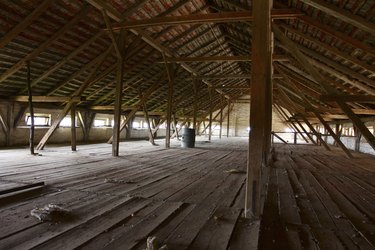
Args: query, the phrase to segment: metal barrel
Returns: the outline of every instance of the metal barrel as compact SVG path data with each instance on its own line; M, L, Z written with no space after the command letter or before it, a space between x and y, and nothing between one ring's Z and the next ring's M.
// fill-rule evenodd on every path
M182 134L181 147L186 148L194 148L195 144L195 129L187 128L182 128Z

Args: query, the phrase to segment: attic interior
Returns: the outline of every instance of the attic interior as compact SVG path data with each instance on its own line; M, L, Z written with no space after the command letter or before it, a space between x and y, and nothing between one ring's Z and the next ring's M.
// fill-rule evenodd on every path
M0 6L0 249L297 249L375 249L375 108L375 2L364 0L61 0L3 0Z

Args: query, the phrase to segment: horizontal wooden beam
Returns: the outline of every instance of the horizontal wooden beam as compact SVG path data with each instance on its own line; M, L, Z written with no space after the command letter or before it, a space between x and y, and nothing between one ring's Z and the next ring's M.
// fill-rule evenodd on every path
M365 103L371 102L375 102L375 95L321 95L320 98L321 101L326 102L335 102L339 101L346 102L367 102Z
M326 113L335 114L343 114L344 112L339 108L317 108L319 109L314 109L317 111L322 113L322 112ZM352 109L352 110L355 114L364 115L375 115L375 109ZM309 108L306 108L305 111L308 112L313 112L313 110Z
M216 23L231 22L248 21L252 21L253 16L251 11L243 11L241 12L224 12L218 13L198 14L179 16L160 17L148 19L129 21L124 22L120 25L117 26L113 25L113 30L127 29L148 28L146 27L165 25L197 24L206 23ZM294 10L290 9L273 9L272 12L272 19L287 19L296 18L303 15Z
M169 63L190 62L238 62L242 61L249 62L251 61L251 57L250 55L248 56L221 56L201 57L186 57L170 58L166 58L166 61ZM290 60L288 56L286 55L273 55L273 60L276 61L288 61ZM159 61L165 63L163 62L165 61L161 60Z
M326 1L318 0L302 0L300 1L330 15L335 17L349 24L357 27L363 30L368 32L373 35L375 35L375 24L358 15L354 14L351 12L343 8L339 8L338 6L334 4L328 3Z
M220 87L218 86L215 88L220 89L250 89L250 87L248 86L231 86L227 85L229 86L224 86Z
M81 97L57 96L33 96L32 98L33 102L67 102L69 101L74 102L78 102L85 101L85 98ZM18 102L28 102L28 96L13 96L8 99Z
M106 106L90 106L89 109L95 111L114 111L114 106L108 105ZM148 111L148 115L153 116L164 116L165 114L165 112L156 112ZM121 110L124 111L129 111L134 109L136 107L134 106L122 106ZM144 114L144 112L142 111L138 111L134 114L137 116L143 116Z

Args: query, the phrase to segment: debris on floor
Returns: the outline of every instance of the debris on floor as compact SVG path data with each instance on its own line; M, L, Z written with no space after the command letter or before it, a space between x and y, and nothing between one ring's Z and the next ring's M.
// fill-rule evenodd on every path
M127 180L115 179L105 178L104 182L107 183L123 184L132 184L136 183L135 181Z
M167 245L164 245L160 247L158 246L160 245L158 241L157 237L153 236L149 236L147 239L147 248L144 250L165 250L167 249Z
M246 171L237 169L231 169L223 171L226 173L235 174L246 174Z
M30 214L38 219L43 222L48 221L55 222L59 222L71 220L73 217L70 211L57 204L48 204L41 208L36 208L31 210Z

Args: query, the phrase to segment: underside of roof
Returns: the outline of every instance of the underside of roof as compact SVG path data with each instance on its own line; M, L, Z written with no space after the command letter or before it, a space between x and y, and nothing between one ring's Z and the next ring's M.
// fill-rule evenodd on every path
M80 96L84 99L77 106L99 111L113 110L119 54L117 43L124 35L123 51L124 71L122 107L125 112L136 107L145 99L148 111L164 113L167 107L168 82L173 80L173 109L177 116L192 116L195 91L198 99L198 116L206 116L210 110L210 96L215 110L248 94L251 87L251 0L243 0L101 0L19 0L15 1L5 0L0 2L0 95L4 100L27 94L27 64L30 68L32 92L34 96ZM341 95L352 96L348 103L355 113L361 116L375 115L374 105L375 79L375 2L362 0L278 0L273 3L273 22L308 59L310 64L318 71L325 81ZM276 38L273 45L273 60L274 104L286 108L293 114L310 112L305 105L307 100L329 120L348 119L316 81L295 58L293 52Z

